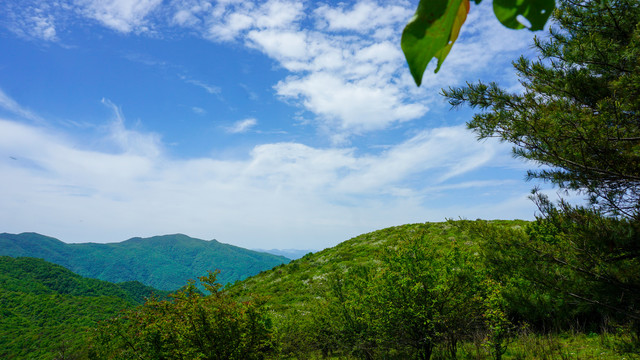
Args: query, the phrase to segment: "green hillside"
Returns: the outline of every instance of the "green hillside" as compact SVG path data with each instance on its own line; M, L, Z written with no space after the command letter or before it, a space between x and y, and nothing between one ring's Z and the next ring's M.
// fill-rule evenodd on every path
M511 221L452 221L441 223L410 224L388 228L357 236L338 245L266 271L228 287L227 293L242 300L256 295L266 297L280 343L280 353L273 358L302 359L330 358L335 359L454 359L513 359L562 358L601 359L638 358L637 339L629 329L634 323L632 319L582 301L552 288L540 286L535 276L546 269L532 256L527 266L534 276L508 269L524 248L520 247L543 230L537 223L515 220ZM557 241L549 236L545 241Z
M68 357L85 355L87 348L86 343L87 331L96 326L97 322L117 315L123 309L130 308L143 303L144 299L154 294L163 297L167 294L135 282L116 284L94 279L84 278L58 265L47 262L41 259L0 256L0 359L47 359L60 358L63 353Z
M281 265L270 270L264 271L233 286L228 291L239 296L252 293L270 296L273 308L278 311L288 311L295 308L304 309L309 299L314 298L318 290L332 274L347 272L350 268L373 265L379 262L380 258L387 249L396 247L401 240L420 235L428 239L431 247L444 251L454 243L458 243L470 250L477 249L477 243L468 234L452 223L421 223L391 227L360 235L330 248L314 253L309 254L286 265ZM521 227L525 225L526 221L495 221L495 223L516 227Z
M68 244L53 238L34 233L11 234L3 233L0 237L0 255L33 257L40 258L63 266L80 275L112 282L140 281L146 285L163 290L175 290L186 284L187 280L206 274L210 270L220 269L219 281L223 284L240 280L289 261L285 257L253 251L222 243L215 240L206 241L179 234L142 238L134 238L118 243L100 244L92 243Z

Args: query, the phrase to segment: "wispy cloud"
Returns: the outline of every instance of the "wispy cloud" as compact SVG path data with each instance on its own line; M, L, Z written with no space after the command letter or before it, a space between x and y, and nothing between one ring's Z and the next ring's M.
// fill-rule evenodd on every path
M193 79L183 75L179 77L185 82L189 84L194 85L203 89L210 94L217 95L221 94L221 88L217 86L211 85L199 80Z
M102 103L113 111L114 119L107 125L108 133L108 137L123 153L130 154L152 158L158 158L162 153L161 138L159 134L153 133L145 133L129 129L125 125L125 118L120 108L111 101L103 98Z
M202 115L206 114L206 110L202 108L198 107L192 107L192 110L195 114Z
M257 145L241 160L210 157L173 159L167 155L160 137L155 134L129 129L118 107L105 99L105 104L115 112L104 141L114 143L116 151L105 151L76 143L64 134L55 135L35 126L0 120L0 188L0 224L5 231L39 231L73 241L119 241L131 236L175 232L185 232L196 236L231 241L239 245L255 245L255 238L279 246L300 246L296 239L305 238L305 247L322 247L365 231L410 221L442 220L447 217L469 216L522 217L533 212L524 205L529 185L498 178L471 185L460 175L491 165L496 150L505 146L494 142L468 142L466 130L458 127L439 128L421 133L376 155L360 153L353 148L320 148L292 142ZM437 191L437 186L455 188L455 192ZM456 205L456 196L466 197L463 205ZM289 243L282 243L285 229ZM494 196L483 197L482 192L492 192ZM72 225L81 221L85 224L81 228ZM469 164L460 169L458 163Z
M24 107L19 104L13 99L6 94L1 88L0 91L0 107L22 118L38 122L43 122L43 119L38 115L32 111Z
M371 31L377 31L390 25L394 25L400 22L405 21L412 15L413 11L409 7L412 5L406 1L399 1L394 4L385 6L381 6L375 1L368 0L356 2L351 8L340 2L336 8L322 3L315 11L320 28L326 28L331 31L354 31L364 33Z
M287 0L269 0L263 3L246 1L242 2L228 1L223 1L217 2L214 9L210 12L202 14L206 16L205 23L210 24L205 28L207 38L216 41L231 41L237 38L247 31L253 29L287 29L295 26L295 22L303 17L304 6L302 2Z
M231 126L227 128L226 129L227 132L233 134L244 133L248 131L252 128L256 126L258 122L255 118L246 118L248 119L241 120L236 122Z

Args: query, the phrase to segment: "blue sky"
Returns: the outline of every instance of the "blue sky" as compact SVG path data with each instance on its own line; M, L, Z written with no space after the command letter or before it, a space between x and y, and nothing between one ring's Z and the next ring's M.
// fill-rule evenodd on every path
M526 169L533 166L511 158L509 146L495 141L478 142L463 124L474 114L468 109L451 111L439 89L480 80L497 82L516 91L520 88L510 62L522 54L531 56L532 32L507 30L492 15L490 2L472 6L460 37L437 75L431 62L420 89L414 85L399 47L400 32L416 7L416 1L303 1L289 0L247 1L225 0L7 0L0 5L0 232L36 231L69 242L115 242L138 236L179 233L251 248L285 248L322 249L365 232L411 222L440 221L448 218L533 219L536 207L526 198L534 184L523 181Z

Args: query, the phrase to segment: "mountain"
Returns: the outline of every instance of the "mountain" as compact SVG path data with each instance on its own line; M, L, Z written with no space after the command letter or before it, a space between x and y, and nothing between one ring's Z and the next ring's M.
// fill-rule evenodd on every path
M185 285L187 281L207 274L209 270L221 270L218 279L223 284L230 283L241 280L278 265L289 262L289 258L249 250L212 240L208 241L193 238L180 234L157 236L149 238L134 238L118 243L99 244L93 243L68 244L54 238L34 233L10 234L3 232L0 236L0 255L34 257L61 265L83 276L112 282L139 281L144 284L162 290L175 290Z
M71 358L86 351L86 332L100 321L113 317L123 309L132 307L143 303L144 299L154 294L163 297L168 293L153 289L136 282L117 284L82 277L61 266L38 259L32 258L0 256L0 359L38 359Z

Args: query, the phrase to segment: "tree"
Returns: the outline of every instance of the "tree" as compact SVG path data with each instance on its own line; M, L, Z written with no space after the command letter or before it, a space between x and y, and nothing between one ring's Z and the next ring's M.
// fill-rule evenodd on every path
M420 86L423 74L428 64L435 56L438 60L435 72L437 73L456 40L470 10L470 0L421 0L413 17L406 26L402 34L401 45L409 66L412 75L417 85ZM531 31L542 30L555 6L555 0L493 0L494 12L497 18L504 26L514 29L520 29L528 27ZM521 16L528 21L527 27L520 18ZM474 0L477 5L483 0Z
M459 342L469 339L475 331L482 331L485 326L482 320L483 307L482 298L484 291L482 287L483 273L479 268L477 256L453 243L446 249L438 248L427 236L411 236L397 243L392 249L388 249L374 267L354 267L345 272L338 271L329 282L327 292L327 314L332 320L325 323L332 329L317 328L314 332L322 337L326 333L332 333L332 342L342 345L342 354L365 359L388 358L408 358L428 360L436 349L455 359Z
M561 188L587 192L594 204L610 215L639 219L640 213L640 54L640 8L635 0L613 0L602 4L598 1L586 1L577 3L572 0L564 0L555 14L557 28L552 28L548 41L537 39L534 44L540 55L538 61L522 57L514 64L524 88L524 93L509 93L494 83L469 84L463 88L442 91L454 108L466 103L485 112L476 115L468 125L482 138L496 137L514 144L514 155L549 166L542 170L528 172L529 178L539 178L550 181Z
M640 215L640 7L636 0L584 1L562 0L554 14L554 23L546 40L536 39L534 43L540 58L532 60L522 57L514 63L523 88L521 93L508 92L495 83L478 83L442 91L454 108L466 104L481 111L467 124L481 139L495 137L513 144L513 155L538 163L542 170L528 171L528 178L548 181L561 189L582 192L589 200L589 206L571 206L563 202L556 206L535 191L532 197L539 207L540 215L527 231L526 237L494 242L488 258L508 269L516 263L518 271L532 281L562 292L581 302L597 306L598 312L607 312L619 318L640 320Z
M436 251L426 237L419 236L400 243L397 249L388 252L383 258L382 267L373 286L380 302L379 313L374 317L382 322L383 337L388 347L401 345L413 350L416 359L429 360L435 347L444 345L451 358L455 358L458 344L476 329L482 327L481 316L482 273L478 268L478 262L475 256L453 244L451 249L444 251Z
M264 307L264 301L257 299L251 301L239 302L220 291L220 284L216 283L217 272L210 272L208 276L199 278L210 295L204 296L198 291L193 280L175 294L172 300L159 301L154 299L149 300L142 306L126 311L120 316L104 323L95 332L91 345L91 358L102 359L204 359L212 360L243 359L261 359L273 349L271 323Z

